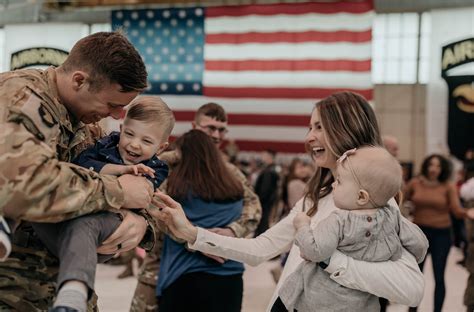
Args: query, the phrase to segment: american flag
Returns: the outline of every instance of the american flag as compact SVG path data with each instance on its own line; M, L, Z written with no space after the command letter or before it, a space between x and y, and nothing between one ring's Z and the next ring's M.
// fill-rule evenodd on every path
M229 138L234 139L242 151L256 151L270 148L280 152L300 153L304 151L303 143L311 111L316 101L338 91L347 90L356 91L372 101L373 89L371 81L371 33L373 14L372 0L353 2L319 2L288 4L247 5L233 6L127 10L112 11L112 24L114 29L123 28L144 59L149 73L151 87L149 93L161 95L174 111L177 119L174 135L178 135L188 130L196 109L203 104L211 101L221 104L227 111L229 118Z

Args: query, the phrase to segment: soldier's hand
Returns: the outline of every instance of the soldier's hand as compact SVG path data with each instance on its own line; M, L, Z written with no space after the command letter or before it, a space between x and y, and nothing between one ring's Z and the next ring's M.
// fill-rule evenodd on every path
M113 254L130 250L136 247L140 243L144 236L147 228L147 224L143 216L141 216L128 210L121 211L123 217L123 221L113 234L107 238L97 250L98 253L103 254Z
M121 208L144 208L148 207L151 202L153 194L153 187L150 181L143 177L127 174L119 177L118 180L123 190L124 196L124 203Z

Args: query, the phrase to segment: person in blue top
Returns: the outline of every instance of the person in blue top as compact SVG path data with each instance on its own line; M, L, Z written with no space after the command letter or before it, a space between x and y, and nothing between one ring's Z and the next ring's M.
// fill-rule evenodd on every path
M177 149L181 155L181 161L172 170L168 179L162 187L168 194L180 202L189 220L197 226L208 228L224 227L241 217L243 205L243 189L242 184L229 170L217 148L210 137L200 130L191 130L180 137L176 142ZM198 252L190 252L183 243L174 241L171 237L166 236L163 244L157 289L156 288L160 312L169 312L194 311L198 306L201 311L214 312L237 312L241 310L243 287L242 275L244 270L243 264L235 261L226 261L222 264Z
M96 145L82 152L73 162L101 174L109 174L118 176L126 174L144 175L153 185L155 191L168 176L168 167L166 163L158 159L157 155L167 148L169 135L174 126L174 117L172 112L169 108L158 96L143 96L135 99L131 103L119 132L114 132L98 141ZM105 242L117 239L110 235L116 230L127 211L120 211L116 210L96 213L59 223L34 223L33 227L38 236L46 246L60 261L59 273L57 282L59 290L57 298L53 306L53 311L86 311L88 298L94 288L96 265L98 261L102 262L111 258L114 250L98 250L108 254L98 255L97 248ZM122 248L122 242L116 241L117 250Z

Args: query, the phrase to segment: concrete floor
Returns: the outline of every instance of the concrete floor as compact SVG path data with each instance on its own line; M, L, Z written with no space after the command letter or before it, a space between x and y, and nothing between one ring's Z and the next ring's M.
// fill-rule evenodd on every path
M97 275L96 287L99 298L99 306L101 312L117 312L128 311L131 299L133 295L136 283L135 278L129 278L121 280L115 278L122 271L123 267L119 266L99 265ZM244 275L244 293L243 312L263 312L271 298L275 285L270 273L270 269L276 266L278 262L268 262L256 267L249 267L248 265ZM453 248L450 252L446 274L446 284L447 292L443 310L445 312L456 312L467 311L463 304L463 296L467 278L467 273L465 269L455 263L462 257L458 249ZM434 289L433 278L430 259L428 259L425 265L425 278L426 284L425 291L425 295L418 311L423 312L433 311L433 293ZM407 311L407 308L401 305L391 304L388 310L390 312L396 312Z

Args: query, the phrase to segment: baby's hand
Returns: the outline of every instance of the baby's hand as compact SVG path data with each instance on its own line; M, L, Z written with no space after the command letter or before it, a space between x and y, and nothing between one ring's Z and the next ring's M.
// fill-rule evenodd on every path
M148 175L153 178L156 176L154 174L155 170L153 169L152 168L140 163L140 164L131 165L127 165L126 167L127 173L138 175Z
M311 219L307 214L303 212L299 212L295 217L293 220L293 224L296 230L298 230L302 227L308 225L310 225Z

